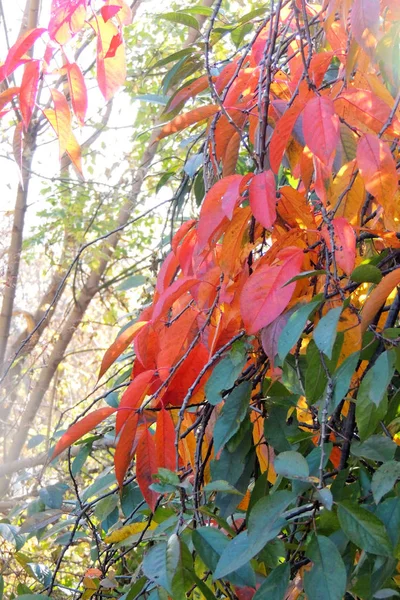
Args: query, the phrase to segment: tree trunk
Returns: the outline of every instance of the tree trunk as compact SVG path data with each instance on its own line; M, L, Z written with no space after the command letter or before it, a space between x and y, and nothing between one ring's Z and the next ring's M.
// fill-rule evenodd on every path
M20 264L23 238L24 223L26 210L31 167L36 144L37 131L31 126L23 139L23 149L21 169L21 181L18 186L8 258L6 274L6 282L0 316L0 376L3 370L9 336ZM37 27L39 15L40 0L27 0L24 16L24 22L20 34L25 30Z

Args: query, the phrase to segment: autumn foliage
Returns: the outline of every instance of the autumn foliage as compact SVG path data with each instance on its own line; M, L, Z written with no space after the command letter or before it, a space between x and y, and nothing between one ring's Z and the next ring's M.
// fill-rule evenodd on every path
M121 491L128 471L134 476L152 514L168 506L177 512L177 525L169 538L154 547L179 556L166 584L153 578L173 598L297 598L304 590L310 600L322 598L327 585L332 599L340 600L349 589L353 598L369 598L377 591L395 587L399 542L399 499L395 492L398 469L398 386L400 203L398 176L400 127L399 60L391 51L398 44L400 12L397 0L329 0L320 5L299 0L277 3L271 13L260 10L249 20L253 25L247 42L217 73L211 72L213 13L205 39L206 73L178 90L167 108L171 117L158 133L158 142L189 129L203 134L204 158L201 175L206 185L198 219L185 220L175 232L169 253L160 269L151 305L119 336L104 356L99 375L100 379L130 346L134 352L131 377L117 408L98 408L71 426L55 445L54 458L115 412L115 473ZM124 2L108 1L90 21L98 41L97 74L100 89L106 100L124 80L120 26L128 18ZM70 88L70 102L53 90L47 116L60 140L60 153L68 152L79 169L79 152L70 129L70 105L78 121L84 121L86 104L83 78L76 63L63 66ZM20 102L24 128L28 127L39 79L46 74L46 63L24 58L26 51L45 31L37 30L16 43L1 70L4 78L23 62L26 66L21 87L2 92L0 102ZM83 25L88 8L84 0L54 12L48 31L51 42L61 44ZM326 568L327 555L334 565L335 581ZM379 488L382 468L391 484ZM271 556L273 543L279 548L275 563ZM189 502L190 520L181 516ZM206 546L213 547L214 559L207 557ZM152 582L151 572L144 566L145 577ZM191 555L186 527L191 533Z

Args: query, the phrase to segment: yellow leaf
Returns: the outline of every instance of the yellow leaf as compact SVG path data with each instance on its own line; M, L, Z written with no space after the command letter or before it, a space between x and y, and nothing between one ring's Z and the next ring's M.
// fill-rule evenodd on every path
M130 524L112 532L104 538L105 543L115 543L123 541L129 537L136 534L140 533L146 529L153 530L157 527L157 524L152 521L149 526L147 520L146 522L142 522Z

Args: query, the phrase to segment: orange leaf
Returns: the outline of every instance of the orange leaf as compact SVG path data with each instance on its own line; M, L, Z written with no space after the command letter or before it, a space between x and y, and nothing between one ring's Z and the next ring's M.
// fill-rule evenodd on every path
M396 269L385 276L368 297L365 302L361 317L361 331L364 333L372 322L377 313L384 304L385 301L392 291L400 282L400 269Z
M165 112L171 112L178 106L182 103L186 102L189 98L193 98L199 93L207 89L209 85L208 76L204 75L177 91L177 92L172 99Z
M10 87L0 94L0 111L16 96L20 93L20 87Z
M374 196L381 205L390 205L396 193L398 186L398 178L396 169L396 165L388 144L384 142L376 136L372 134L365 134L358 143L357 152L357 161L361 175L365 183L365 187L370 194Z
M175 428L170 413L163 408L163 409L159 411L157 418L157 423L155 436L156 456L156 463L157 469L162 467L175 472L176 466L175 437Z
M157 474L156 452L155 443L153 437L147 428L146 428L139 440L136 453L136 476L139 487L147 503L153 512L154 512L158 496L159 495L155 492L148 488L153 482L152 475Z
M216 182L207 193L204 200L201 208L199 221L197 227L197 237L198 235L197 248L199 253L212 239L219 230L220 227L227 218L231 219L235 207L240 199L240 187L243 177L240 175L231 175Z
M379 0L354 0L351 12L351 31L358 43L366 52L370 53L375 48L377 40L376 39L379 27L379 17L380 9Z
M56 445L51 458L52 460L76 441L81 438L118 409L111 407L105 407L96 410L84 417L68 429L62 436Z
M122 430L115 450L114 459L115 474L120 488L123 487L124 478L132 458L132 451L137 429L139 417L139 413L136 412L129 415Z
M275 177L272 171L269 170L255 175L252 179L249 186L249 199L252 212L255 218L268 230L276 220L276 201L277 203Z
M319 96L310 100L306 105L303 112L303 131L306 144L314 155L318 157L325 165L328 165L334 151L335 151L339 141L339 121L338 117L335 113L333 101L326 97Z
M240 255L243 248L243 238L247 229L251 213L250 207L239 208L239 207L230 224L227 229L223 238L220 262L221 269L227 276L232 278L235 277L237 270L241 268L240 259Z
M356 251L356 238L352 227L344 217L337 217L331 221L334 231L334 247L335 258L338 266L348 275L353 271L355 265ZM325 227L321 232L327 245L332 253L332 245L329 230Z
M219 107L212 105L207 105L192 110L182 115L177 116L163 127L156 139L156 142L176 132L181 131L191 125L208 118L215 114L219 111Z
M364 129L367 127L378 134L389 117L392 109L382 100L369 90L353 88L343 92L334 102L336 111L338 115L346 120L351 125ZM398 119L394 118L391 125L386 130L386 134L396 135L400 135L400 123Z
M112 344L105 353L103 357L98 378L98 380L102 377L107 370L129 345L133 340L138 332L146 325L147 321L139 321L126 328L121 334Z
M22 119L25 129L27 129L32 116L35 104L38 86L40 71L40 62L35 60L27 64L25 68L21 84L20 97L20 107Z
M241 312L244 324L248 334L254 334L277 318L284 310L290 301L296 286L296 281L284 286L290 279L300 273L303 260L303 251L296 247L289 247L279 253L277 258L281 261L279 265L264 265L257 269L249 278L243 288L240 299Z
M222 160L223 166L223 177L231 175L235 173L238 158L240 147L241 138L238 132L234 132L228 144L224 155Z
M88 104L87 91L85 81L79 66L75 63L66 65L69 85L73 110L80 124L83 126Z

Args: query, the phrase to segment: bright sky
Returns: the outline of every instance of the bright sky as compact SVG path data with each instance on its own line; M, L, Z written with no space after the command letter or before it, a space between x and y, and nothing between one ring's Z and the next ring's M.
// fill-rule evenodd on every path
M130 135L133 130L120 127L135 123L139 101L132 103L127 94L117 93L113 103L113 109L109 123L109 130L101 134L99 142L104 143L106 147L107 160L102 158L100 153L97 158L95 172L91 175L84 171L85 178L106 183L110 185L117 183L126 164L123 157L130 151L131 145ZM36 152L33 170L39 177L32 178L29 196L29 211L26 225L28 230L36 223L35 214L42 209L45 201L39 192L42 186L41 176L50 177L57 177L59 173L58 143L52 134L41 141L41 145ZM1 191L0 212L12 210L15 200L15 194L19 179L19 172L11 152L11 143L8 148L4 146L0 150ZM90 82L89 97L89 107L87 115L87 125L82 129L77 128L73 131L81 144L95 131L88 126L93 116L93 123L97 123L99 110L104 109L105 102L94 82ZM10 45L15 42L20 25L26 0L1 0L3 6ZM136 18L140 18L140 12L148 12L157 7L159 11L163 4L168 5L167 0L147 0L142 5ZM6 40L4 34L4 26L1 22L0 37L0 60L4 58L7 52ZM46 24L48 18L51 0L42 0L42 24ZM11 142L13 128L8 131L7 137ZM23 69L17 69L16 76L18 77ZM113 166L111 170L105 175L106 168ZM159 198L154 200L155 203L159 202ZM3 119L3 128L6 123ZM122 167L118 168L119 163Z

